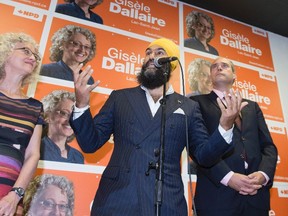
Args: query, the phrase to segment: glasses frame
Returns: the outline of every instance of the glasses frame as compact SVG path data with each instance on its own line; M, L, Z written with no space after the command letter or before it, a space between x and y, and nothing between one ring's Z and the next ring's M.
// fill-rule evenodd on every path
M90 46L84 45L79 42L78 42L71 40L70 39L69 44L70 44L74 47L78 49L80 48L83 49L88 52L91 52L92 48Z
M36 61L41 61L41 57L37 54L32 51L27 47L22 47L20 48L16 48L13 50L22 50L26 56L31 57L33 55Z
M205 25L199 21L197 22L197 26L203 29L204 28L205 28L210 31L212 31L212 27L210 25L210 27Z
M48 210L52 210L56 209L57 206L59 210L59 211L63 212L67 212L70 207L68 204L57 204L52 201L47 200L43 200L39 202L41 206L42 206L46 209Z
M55 110L55 114L56 113L61 116L61 117L66 119L70 119L71 115L72 115L72 111L71 113L69 113L63 110Z

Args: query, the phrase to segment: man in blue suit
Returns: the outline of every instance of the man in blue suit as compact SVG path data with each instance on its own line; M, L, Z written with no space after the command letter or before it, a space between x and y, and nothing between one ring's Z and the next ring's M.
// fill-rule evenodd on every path
M247 104L241 111L235 121L236 125L233 130L233 142L234 148L227 152L223 156L214 166L207 168L199 166L197 170L197 179L195 199L198 216L267 216L270 208L270 195L269 190L272 186L277 160L277 149L273 142L265 121L262 111L257 103L249 100L243 99ZM226 97L224 97L223 92L228 91L232 86L236 78L235 68L232 62L226 58L218 57L212 64L210 68L213 87L213 91L209 94L205 95L193 96L191 98L199 103L202 115L209 133L212 135L218 126L221 113L221 109L215 98L221 98L226 107Z
M237 93L227 100L228 106L227 110L222 103L218 101L222 111L220 122L214 133L210 137L207 132L197 103L175 92L169 82L172 71L177 67L177 62L166 63L161 66L155 66L154 59L174 56L179 58L179 49L175 43L163 37L150 43L145 52L145 57L142 69L137 78L140 85L137 87L113 91L102 108L96 116L92 117L89 107L89 94L100 82L87 86L87 82L93 71L90 66L84 69L80 75L76 70L74 76L76 102L71 123L79 144L84 152L93 153L108 141L112 133L114 138L114 150L108 165L103 173L93 204L91 212L91 216L151 216L155 214L155 190L156 170L152 168L146 176L150 161L154 164L158 162L161 130L161 119L162 111L160 101L163 96L164 72L168 71L167 77L166 102L166 114L163 176L162 201L160 208L161 216L182 216L187 215L187 207L181 175L180 159L183 149L188 145L190 155L197 163L208 167L213 165L226 152L234 147L228 144L232 141L232 131L235 119L241 107L241 96Z

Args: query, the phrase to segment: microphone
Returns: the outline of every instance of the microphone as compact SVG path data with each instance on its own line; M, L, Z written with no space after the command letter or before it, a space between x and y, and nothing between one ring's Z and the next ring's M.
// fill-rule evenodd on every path
M172 61L174 61L178 59L177 57L171 56L173 57L168 57L156 58L154 59L154 63L155 67L160 68L163 64L168 63Z

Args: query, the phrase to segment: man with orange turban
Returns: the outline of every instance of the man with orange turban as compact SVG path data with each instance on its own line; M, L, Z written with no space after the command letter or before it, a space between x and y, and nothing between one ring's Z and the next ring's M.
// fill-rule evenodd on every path
M231 144L233 123L239 111L241 102L241 96L233 93L228 99L229 105L226 109L219 99L219 105L223 111L219 126L210 137L203 123L198 104L174 91L172 85L168 83L170 75L177 66L177 61L168 62L157 68L154 62L155 58L174 57L179 58L179 48L175 43L163 37L150 43L146 50L142 69L137 78L140 85L136 87L113 91L98 114L93 119L89 107L89 94L99 83L87 86L87 81L93 71L90 67L84 69L82 73L74 72L76 100L73 114L70 122L80 146L85 153L93 153L107 142L112 134L114 138L114 150L109 163L103 173L93 204L91 212L91 216L151 216L155 214L155 183L159 161L159 152L161 128L161 119L162 111L160 101L163 97L164 72L168 71L166 98L166 116L163 170L162 199L160 205L160 211L162 216L187 216L187 206L184 194L184 189L181 174L180 158L183 150L186 146L190 155L195 161L203 166L212 166L228 149L233 148Z

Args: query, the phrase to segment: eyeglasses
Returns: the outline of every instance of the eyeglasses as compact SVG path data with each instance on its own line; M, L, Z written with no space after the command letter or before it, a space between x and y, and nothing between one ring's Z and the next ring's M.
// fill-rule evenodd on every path
M13 50L22 50L26 56L31 57L33 55L36 61L40 61L41 59L39 55L33 52L27 47L23 47L21 48L16 48Z
M84 51L90 52L91 51L91 47L90 47L86 45L82 45L81 43L74 41L72 41L72 40L68 42L74 47L78 49L80 48L86 50Z
M209 26L207 26L203 24L200 22L197 23L198 27L202 28L206 28L207 30L211 31L211 27Z
M67 204L57 204L50 200L43 200L45 201L41 201L40 203L45 209L50 210L54 210L57 206L59 210L59 211L63 212L67 212L68 208L69 210L69 205Z
M69 119L71 115L71 113L63 110L56 110L55 112L62 117L66 119Z
M222 62L218 63L215 63L211 65L211 69L213 70L218 68L220 65L222 69L226 69L230 68L230 65L226 63Z

